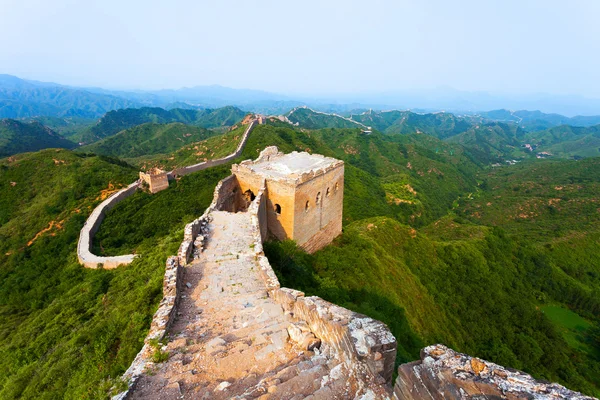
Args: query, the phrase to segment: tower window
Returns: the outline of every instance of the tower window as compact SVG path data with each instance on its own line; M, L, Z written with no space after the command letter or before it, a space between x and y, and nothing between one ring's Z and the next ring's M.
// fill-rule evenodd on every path
M305 212L308 212L309 208L309 202L307 199L305 206Z
M330 195L330 190L329 186L326 190L326 197L329 197Z
M316 205L319 205L321 202L321 192L318 192L318 193L316 197Z
M336 182L334 188L334 192L337 192L339 188L339 183Z
M281 206L279 204L275 204L274 206L274 210L277 214L281 214Z

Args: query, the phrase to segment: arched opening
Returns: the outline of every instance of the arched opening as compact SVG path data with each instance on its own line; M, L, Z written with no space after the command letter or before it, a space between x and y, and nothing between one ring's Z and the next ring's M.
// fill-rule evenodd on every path
M339 188L339 183L336 182L334 188L334 192L337 192Z
M329 186L326 190L326 197L329 197L330 195L330 190Z
M309 202L307 199L305 206L305 212L308 212L309 208L310 204L309 206Z
M274 206L274 210L277 214L281 214L281 206L279 204L275 204Z
M250 190L245 191L244 194L245 199L249 202L253 201L255 198L256 197L254 193L249 189Z
M316 205L319 205L321 202L321 192L318 192L316 198Z

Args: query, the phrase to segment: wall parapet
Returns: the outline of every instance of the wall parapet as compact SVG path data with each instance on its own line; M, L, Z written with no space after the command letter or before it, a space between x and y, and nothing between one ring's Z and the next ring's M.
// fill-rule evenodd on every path
M222 158L214 160L210 160L192 165L172 170L168 174L169 178L172 179L178 176L182 176L216 166L224 165L240 156L245 146L251 132L257 124L257 120L253 119L246 129L239 144L234 152Z
M334 348L344 361L351 371L362 374L371 374L373 381L379 384L388 384L391 388L397 345L395 338L384 323L328 302L316 296L305 297L303 292L287 288L281 288L280 283L276 275L264 253L262 243L265 238L262 234L261 225L266 224L266 216L261 216L261 207L265 207L266 190L265 182L248 210L252 217L252 234L254 238L254 249L260 275L270 296L297 320L305 322L316 336Z
M183 274L184 270L183 266L179 261L179 257L172 256L167 259L166 263L165 274L163 280L163 298L160 303L158 308L153 317L149 331L144 341L144 345L138 353L130 366L121 378L129 384L127 390L112 397L113 400L122 400L127 399L131 391L135 386L139 378L148 366L153 365L152 358L154 353L157 349L156 346L160 346L160 342L166 335L175 318L183 284Z
M80 232L77 251L79 262L85 267L94 269L101 265L103 268L112 269L122 265L127 265L131 263L136 256L132 254L109 257L103 257L95 255L91 252L93 238L105 216L106 212L112 208L118 203L124 199L132 195L141 185L143 178L146 174L140 172L140 179L131 184L126 188L112 195L95 208ZM239 156L245 147L246 143L251 132L257 124L257 120L255 117L250 123L245 131L241 141L238 145L235 152L223 158L209 161L178 169L165 173L161 172L161 176L165 175L168 179L172 179L176 176L181 176L206 169L214 166L226 164ZM181 256L181 250L184 251L186 262L189 262L189 257L192 252L193 246L181 244L185 249L180 249L179 255ZM164 183L159 190L153 191L153 193L168 187L168 180L165 187ZM213 204L217 198L213 197ZM146 175L149 180L151 175ZM210 205L214 209L215 204ZM215 196L217 192L215 189ZM205 216L209 211L208 209Z
M126 255L108 257L96 256L91 251L93 238L105 216L107 212L115 206L119 202L135 193L141 184L139 179L125 188L111 195L96 207L90 215L81 230L77 248L78 260L85 268L97 268L101 265L104 269L112 269L122 265L130 264L136 256L132 254Z

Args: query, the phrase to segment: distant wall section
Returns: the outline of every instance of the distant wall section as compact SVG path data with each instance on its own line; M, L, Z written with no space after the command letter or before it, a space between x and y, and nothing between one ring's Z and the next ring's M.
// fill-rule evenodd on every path
M85 268L97 268L100 266L107 269L112 269L122 265L130 264L136 258L133 254L109 257L103 257L94 255L91 251L93 238L106 214L110 210L119 202L135 193L140 185L140 181L136 181L125 188L113 194L96 207L85 223L80 233L77 251L79 261Z

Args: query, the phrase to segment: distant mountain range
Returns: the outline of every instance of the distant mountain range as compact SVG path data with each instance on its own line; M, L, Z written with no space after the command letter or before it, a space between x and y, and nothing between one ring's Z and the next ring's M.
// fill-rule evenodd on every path
M600 99L591 99L575 96L545 95L512 96L496 95L479 92L466 92L445 88L416 92L416 91L334 95L325 96L285 95L259 90L229 88L217 85L150 91L122 91L97 88L73 87L59 84L20 79L14 76L0 74L0 118L22 118L40 116L98 118L107 112L114 109L148 107L200 109L205 108L216 108L231 105L247 110L267 114L281 114L295 107L306 106L323 111L344 114L362 112L369 109L384 110L397 109L424 112L446 111L456 114L479 115L480 111L507 108L517 110L541 110L525 117L509 111L499 118L532 120L531 126L537 129L550 127L545 120L551 119L555 121L577 115L600 115ZM576 117L570 122L552 123L551 127L564 123L593 124L586 121L586 117ZM533 125L536 120L542 121L537 125ZM563 114L556 117L555 113Z

